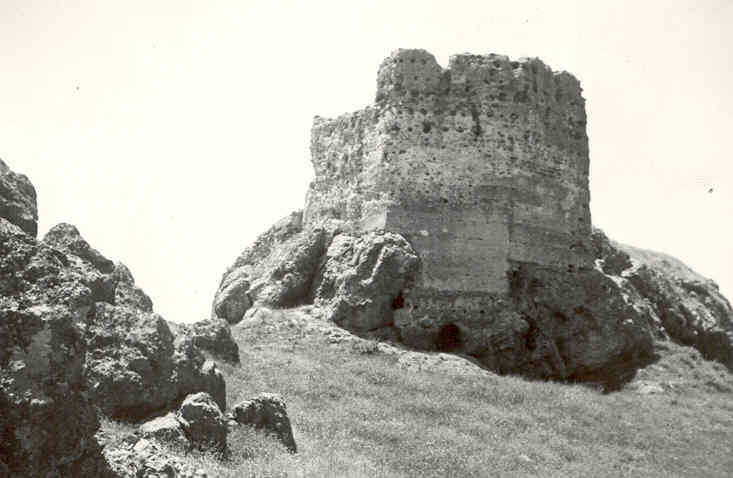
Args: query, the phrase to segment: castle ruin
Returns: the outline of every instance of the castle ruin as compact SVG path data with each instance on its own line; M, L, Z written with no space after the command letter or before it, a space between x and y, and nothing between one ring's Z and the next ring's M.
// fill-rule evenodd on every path
M309 189L303 218L305 227L329 218L341 219L356 231L383 230L403 235L422 258L421 278L405 296L411 311L477 316L486 312L509 292L512 271L523 263L570 271L593 267L588 248L591 232L588 178L589 159L584 102L578 80L567 72L554 72L538 58L511 61L506 55L452 55L448 68L443 69L428 51L401 49L386 58L379 68L376 102L362 110L333 119L315 118L310 146L316 177Z

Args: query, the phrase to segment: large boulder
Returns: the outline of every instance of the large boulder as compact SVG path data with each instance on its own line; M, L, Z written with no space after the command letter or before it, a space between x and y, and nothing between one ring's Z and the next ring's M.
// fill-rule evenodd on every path
M285 403L280 395L268 393L263 393L251 399L243 401L233 407L232 412L232 416L234 421L241 425L251 426L257 429L261 429L277 437L280 442L289 450L294 453L298 450L293 436L291 424L288 416Z
M187 437L192 444L202 449L208 449L220 451L224 451L226 447L226 441L228 430L228 422L217 403L206 392L201 392L186 397L179 409L176 416L177 420L181 423Z
M34 187L25 175L19 174L11 171L7 164L0 159L0 217L4 218L21 228L25 232L31 236L35 237L37 233L37 221L38 217L36 199L36 192Z
M624 381L638 367L653 357L654 321L647 308L633 303L620 285L597 270L561 271L524 264L513 271L510 283L515 308L528 326L524 339L525 355L523 364L501 365L511 369L528 371L532 375L577 379L597 379L611 386Z
M327 227L322 227L302 230L302 212L295 212L280 221L257 239L253 245L245 250L225 273L214 299L213 316L222 318L233 324L239 322L247 310L254 304L275 307L287 307L300 304L308 300L315 272L331 236L335 232Z
M348 329L360 331L367 331L381 328L393 324L393 311L402 307L402 292L412 286L420 269L420 260L410 245L402 236L391 233L370 232L359 236L346 234L339 234L333 239L326 252L313 284L313 295L315 303L323 309L330 320Z
M0 470L4 469L12 476L106 476L106 469L94 436L99 423L94 404L87 399L83 374L86 349L86 344L78 326L86 322L93 305L92 293L75 272L67 268L65 255L37 241L18 227L0 217L0 411Z

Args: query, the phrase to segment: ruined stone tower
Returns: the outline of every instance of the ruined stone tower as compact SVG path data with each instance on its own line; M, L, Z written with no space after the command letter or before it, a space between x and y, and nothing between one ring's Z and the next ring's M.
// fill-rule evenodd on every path
M478 313L509 291L509 279L512 269L523 263L572 270L593 265L586 248L591 232L588 179L589 160L584 103L579 82L567 72L554 72L539 59L512 61L503 55L453 55L447 69L440 68L432 54L422 50L397 50L379 67L376 103L362 110L332 119L316 117L312 131L311 150L316 177L309 190L303 217L306 226L328 218L341 218L356 231L380 229L404 235L420 255L423 265L420 281L410 293L411 307Z
M584 102L578 81L566 72L554 72L537 58L514 61L499 55L455 55L445 70L424 50L397 50L379 68L376 101L365 109L333 119L315 118L310 149L316 176L308 191L305 208L277 222L240 255L224 275L213 304L213 314L235 323L265 307L290 307L310 303L308 312L365 337L395 342L409 348L466 354L491 371L537 377L595 381L612 389L630 378L638 367L652 359L655 340L667 333L698 342L727 365L731 363L730 305L709 288L703 301L720 305L713 314L708 306L696 309L702 285L691 286L695 298L679 308L670 306L688 293L670 281L616 249L600 230L592 231L589 211L588 148ZM689 329L689 323L710 324L714 315L718 327Z

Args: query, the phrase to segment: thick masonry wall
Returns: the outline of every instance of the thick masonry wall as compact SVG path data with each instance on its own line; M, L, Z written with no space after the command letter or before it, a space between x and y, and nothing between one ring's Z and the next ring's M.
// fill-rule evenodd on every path
M386 229L406 236L423 261L421 282L412 297L425 296L429 292L463 295L481 309L477 296L507 293L511 263L526 262L572 270L592 266L587 247L591 230L588 182L588 151L585 108L579 83L571 74L554 72L539 59L512 60L500 55L458 55L451 57L448 69L441 68L430 53L420 50L396 50L379 68L376 103L366 109L334 119L315 118L311 147L316 178L310 187L304 213L306 226L331 216L341 218L356 230Z

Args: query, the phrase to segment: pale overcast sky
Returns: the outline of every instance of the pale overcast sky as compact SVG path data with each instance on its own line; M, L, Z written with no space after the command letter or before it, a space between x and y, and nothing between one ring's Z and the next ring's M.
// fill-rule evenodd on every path
M332 116L364 107L374 99L378 64L396 48L427 48L445 67L451 54L463 52L539 57L556 70L568 70L581 80L587 105L591 158L591 208L594 222L616 240L673 254L718 283L729 298L733 295L733 161L730 144L733 133L733 3L725 0L570 2L474 1L297 2L81 1L47 2L0 0L0 155L14 170L28 175L38 191L41 235L57 222L73 222L89 242L107 256L126 263L164 317L178 322L205 318L222 274L244 247L279 218L302 206L312 170L309 160L309 132L313 115Z

